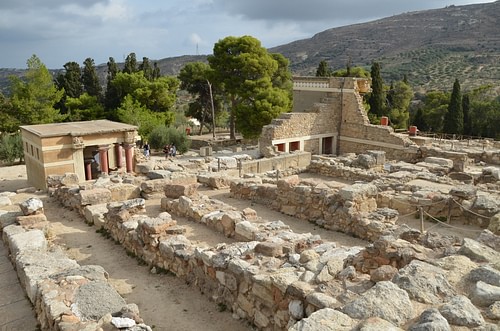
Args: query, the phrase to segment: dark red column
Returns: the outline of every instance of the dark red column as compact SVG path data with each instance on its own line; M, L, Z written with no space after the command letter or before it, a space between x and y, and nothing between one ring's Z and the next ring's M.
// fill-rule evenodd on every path
M107 174L109 173L108 160L108 152L109 146L99 146L99 157L101 173L104 174L104 173Z
M116 166L117 168L121 168L123 166L122 163L122 146L119 144L115 144L115 150L116 162Z
M92 178L92 159L90 160L86 160L85 163L85 176L86 180L91 180Z
M125 157L126 169L127 173L132 173L133 171L133 144L125 144L124 149L125 147Z

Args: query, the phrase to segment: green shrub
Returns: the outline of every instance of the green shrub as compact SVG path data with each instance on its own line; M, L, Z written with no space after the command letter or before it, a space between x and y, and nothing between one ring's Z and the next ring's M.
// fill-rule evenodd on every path
M152 130L148 140L152 149L161 150L165 145L170 144L175 144L178 153L184 153L188 151L191 142L186 134L184 130L173 128L175 127L158 126Z
M9 164L13 164L18 158L22 162L24 155L24 150L23 152L21 133L17 133L15 134L3 134L0 139L0 160Z

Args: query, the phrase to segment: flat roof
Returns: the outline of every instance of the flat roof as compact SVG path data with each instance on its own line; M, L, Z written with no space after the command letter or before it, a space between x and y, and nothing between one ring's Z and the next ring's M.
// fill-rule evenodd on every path
M106 120L96 120L94 121L70 122L43 124L22 126L21 128L42 138L47 137L53 137L70 135L71 136L84 136L94 134L133 131L137 131L137 127L132 125Z

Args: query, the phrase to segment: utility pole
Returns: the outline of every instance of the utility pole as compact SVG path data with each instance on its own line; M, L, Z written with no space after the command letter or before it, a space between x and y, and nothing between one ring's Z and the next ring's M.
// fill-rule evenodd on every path
M213 136L214 141L216 137L215 132L215 115L213 97L212 90L212 86L209 80L208 79L206 80L209 88L210 97L211 105L212 116Z

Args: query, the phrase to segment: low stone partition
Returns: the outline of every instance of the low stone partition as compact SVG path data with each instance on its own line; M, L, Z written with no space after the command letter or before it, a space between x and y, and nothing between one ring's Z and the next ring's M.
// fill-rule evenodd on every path
M311 161L311 153L309 152L295 151L291 153L288 153L273 157L241 162L239 166L241 170L241 174L256 173L263 173L274 170L286 170L290 168L301 169L307 168Z
M372 184L355 184L338 190L330 188L323 184L313 185L301 183L299 177L295 175L278 181L277 185L267 184L257 184L243 180L238 180L231 183L231 196L240 199L245 199L264 204L285 214L315 223L325 228L350 234L365 240L373 241L383 235L390 234L398 228L396 224L398 212L388 208L377 208L376 199L378 191L376 186Z
M141 192L141 196L147 200L152 199L161 198L165 196L165 190L169 185L174 184L188 185L197 183L197 177L195 174L185 173L173 173L170 178L156 179L143 181L140 186Z
M21 284L34 307L41 330L117 330L125 328L136 331L151 331L152 328L144 324L136 304L128 304L108 282L108 274L102 267L93 265L81 266L74 260L68 258L58 246L52 246L45 236L44 230L36 229L30 229L14 223L6 226L2 229L2 237L8 248ZM33 198L21 204L22 213L26 216L40 215L44 208L29 209L37 204L33 201L40 200Z
M333 158L326 157L320 156L314 156L307 170L309 172L318 174L334 178L340 178L347 181L365 181L370 182L380 177L380 170L364 169L347 166L337 160Z

